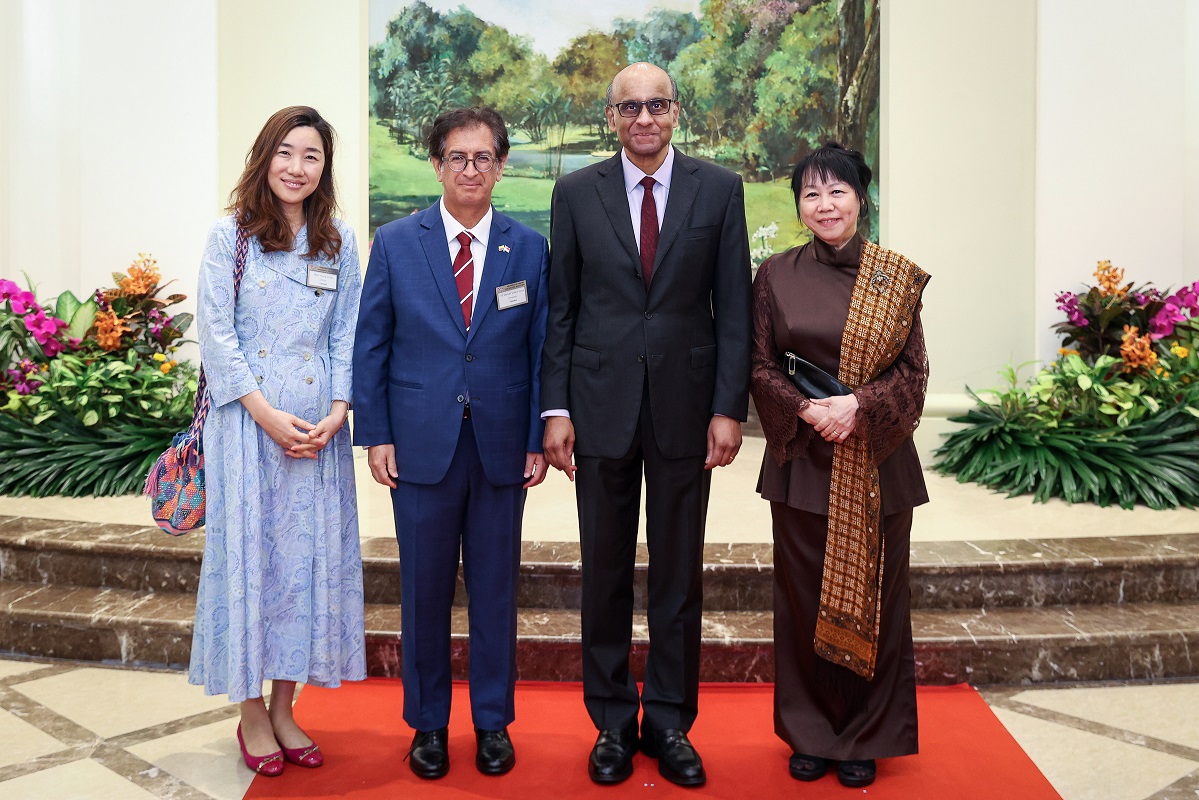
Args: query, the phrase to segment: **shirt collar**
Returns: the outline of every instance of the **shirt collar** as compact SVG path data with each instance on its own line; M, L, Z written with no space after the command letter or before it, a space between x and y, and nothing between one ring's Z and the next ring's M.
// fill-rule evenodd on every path
M860 233L855 233L854 237L839 250L815 236L812 239L815 257L818 262L835 267L859 267L863 239Z
M467 229L446 210L443 199L438 199L440 212L447 236L447 244L455 239L464 230L470 233L486 248L488 242L493 216L493 207L489 205L487 212L473 228Z
M626 152L622 146L621 157L624 181L627 194L631 192L647 174L631 163ZM669 189L672 176L675 151L673 145L668 145L668 151L664 161L651 176L657 182Z

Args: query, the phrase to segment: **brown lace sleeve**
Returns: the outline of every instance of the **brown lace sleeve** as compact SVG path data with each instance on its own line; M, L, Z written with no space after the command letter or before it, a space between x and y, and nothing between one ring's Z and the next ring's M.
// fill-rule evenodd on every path
M914 317L911 331L904 347L895 361L872 381L856 389L854 393L859 401L858 422L858 434L866 438L874 465L880 464L897 449L902 442L911 436L919 424L924 405L929 371L924 338L918 309Z
M773 304L769 280L771 261L768 260L759 267L754 283L751 391L769 450L778 465L782 466L786 461L805 457L812 430L811 426L801 422L797 413L810 403L790 382L782 372L775 346L772 312Z

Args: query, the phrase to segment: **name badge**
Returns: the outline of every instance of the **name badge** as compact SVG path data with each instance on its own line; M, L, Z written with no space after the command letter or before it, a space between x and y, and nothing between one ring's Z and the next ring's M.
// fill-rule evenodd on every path
M307 280L306 285L310 288L337 291L338 285L338 270L323 266L309 264L307 267Z
M497 287L496 291L497 309L501 310L529 303L526 280L522 280L517 282Z

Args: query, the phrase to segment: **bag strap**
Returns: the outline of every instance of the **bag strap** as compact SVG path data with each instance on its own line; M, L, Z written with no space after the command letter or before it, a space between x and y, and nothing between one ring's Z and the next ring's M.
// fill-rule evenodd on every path
M203 363L201 363L196 391L192 422L179 444L178 451L181 455L187 446L196 444L200 438L210 405L210 400L207 388L207 381ZM238 225L235 252L233 282L234 292L233 296L235 308L245 270L248 251L248 237L244 228Z

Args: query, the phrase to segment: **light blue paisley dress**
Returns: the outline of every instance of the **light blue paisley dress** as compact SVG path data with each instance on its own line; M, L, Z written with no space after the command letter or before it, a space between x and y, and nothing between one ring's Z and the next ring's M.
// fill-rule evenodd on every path
M233 314L233 273L236 226L232 216L219 221L211 231L200 271L197 330L212 403L203 434L207 499L206 534L188 681L236 702L261 696L263 680L289 680L327 687L365 678L364 605L352 448L348 427L343 427L316 460L290 458L253 420L237 398L260 389L270 404L315 424L329 412L333 400L351 400L351 362L361 283L355 236L346 224L336 221L343 242L338 263L320 262L339 269L337 292L307 288L306 228L298 234L293 251L263 254L257 239L250 239L245 272Z

